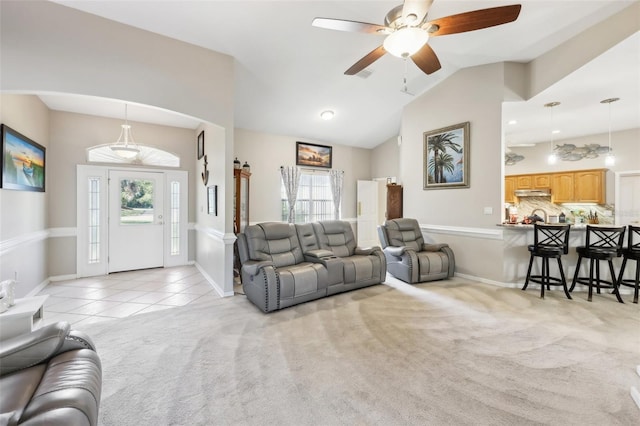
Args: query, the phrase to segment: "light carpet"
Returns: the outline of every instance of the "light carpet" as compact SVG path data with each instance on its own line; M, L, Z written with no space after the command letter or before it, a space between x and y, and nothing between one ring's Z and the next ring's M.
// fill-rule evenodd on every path
M629 395L630 387L640 385L635 369L640 362L640 307L632 303L619 304L611 294L596 295L592 303L586 302L586 293L574 293L574 300L567 300L561 291L550 291L542 301L535 286L527 292L456 279L413 286L391 279L388 283L325 298L264 315L242 295L79 327L94 339L103 364L103 390L100 417L101 425L513 425L540 424L569 425L640 425L640 411Z

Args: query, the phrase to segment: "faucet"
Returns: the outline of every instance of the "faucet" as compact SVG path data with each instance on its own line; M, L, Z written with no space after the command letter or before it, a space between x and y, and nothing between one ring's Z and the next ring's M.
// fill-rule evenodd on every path
M534 209L531 213L531 217L532 216L537 212L541 212L543 217L544 223L547 223L547 212L540 208L536 208L538 209Z

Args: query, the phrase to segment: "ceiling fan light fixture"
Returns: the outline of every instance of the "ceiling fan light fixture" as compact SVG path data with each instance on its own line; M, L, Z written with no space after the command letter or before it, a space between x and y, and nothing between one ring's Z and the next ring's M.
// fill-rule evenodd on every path
M429 36L427 32L420 28L414 27L404 27L394 32L386 37L383 43L383 46L386 51L399 58L406 58L411 56L416 53L427 43Z

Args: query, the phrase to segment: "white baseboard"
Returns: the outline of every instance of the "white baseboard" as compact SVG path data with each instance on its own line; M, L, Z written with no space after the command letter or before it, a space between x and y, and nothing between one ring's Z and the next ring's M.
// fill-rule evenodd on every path
M202 275L207 281L221 297L229 297L234 295L233 291L226 293L224 291L208 273L196 262L194 262L194 263L196 267Z

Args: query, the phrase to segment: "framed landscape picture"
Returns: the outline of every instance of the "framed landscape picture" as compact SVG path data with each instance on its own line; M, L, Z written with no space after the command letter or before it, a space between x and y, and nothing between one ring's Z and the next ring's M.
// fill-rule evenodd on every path
M7 126L3 124L1 125L2 141L2 160L0 164L1 172L1 178L0 187L6 189L45 192L45 160L46 148Z
M424 133L423 167L424 179L424 189L441 189L466 188L470 187L469 178L469 153L470 123L466 122Z
M328 168L332 168L332 148L333 147L302 142L296 142L296 165L302 166L306 166Z

